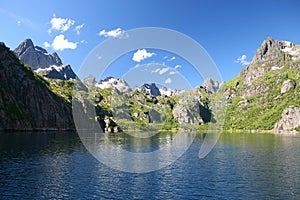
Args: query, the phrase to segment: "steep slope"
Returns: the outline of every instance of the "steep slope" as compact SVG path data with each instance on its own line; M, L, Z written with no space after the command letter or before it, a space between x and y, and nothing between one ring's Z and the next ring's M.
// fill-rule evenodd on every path
M226 121L224 126L228 129L256 129L269 130L274 128L276 129L291 130L300 125L300 121L293 126L275 126L276 122L279 121L284 110L290 106L300 107L300 75L300 46L286 41L276 41L271 38L267 38L258 49L250 64L240 72L240 74L234 79L224 84L225 94L228 100Z
M70 103L68 103L62 98L53 93L49 88L49 83L33 72L30 68L26 66L1 42L0 49L0 125L0 129L5 130L61 130L74 129L74 126L72 118L72 113Z

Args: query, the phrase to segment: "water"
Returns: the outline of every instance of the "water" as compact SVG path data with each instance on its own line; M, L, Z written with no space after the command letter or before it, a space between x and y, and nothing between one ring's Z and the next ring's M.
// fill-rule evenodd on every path
M199 147L203 141L203 136L197 136L193 143L186 153L173 164L158 171L141 174L121 172L110 168L100 163L85 149L76 133L0 133L0 199L206 199L210 198L215 199L300 199L300 136L283 136L267 134L222 134L217 144L211 153L203 159L198 158ZM119 141L120 145L133 149L137 148L141 151L148 151L158 146L145 144L141 145L133 139L128 139L125 134L118 137L111 136L112 141ZM162 142L161 146L166 142L165 138L170 138L170 134L163 134L155 137Z

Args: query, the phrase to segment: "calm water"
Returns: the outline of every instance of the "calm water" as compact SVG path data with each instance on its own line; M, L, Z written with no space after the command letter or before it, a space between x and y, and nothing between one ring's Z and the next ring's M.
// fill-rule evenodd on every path
M268 134L222 134L219 141L211 153L201 161L198 157L199 148L203 140L202 136L197 136L194 142L185 154L173 164L161 170L144 174L126 173L114 170L100 163L85 149L76 133L0 133L0 199L206 199L210 198L215 199L300 199L300 136L280 136ZM113 141L121 141L122 145L128 146L132 149L139 148L139 151L150 151L158 147L154 145L142 145L123 135L118 138L111 136ZM167 133L154 138L166 142L165 138L171 138Z

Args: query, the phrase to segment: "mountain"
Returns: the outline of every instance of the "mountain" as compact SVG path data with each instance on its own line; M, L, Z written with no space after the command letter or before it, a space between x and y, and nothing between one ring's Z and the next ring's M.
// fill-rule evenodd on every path
M63 98L55 94L49 87L49 83L35 73L18 59L13 52L8 49L2 42L0 45L0 116L1 119L0 124L0 130L74 130L74 125L72 115L71 104L66 102ZM28 39L24 45L24 46L28 46L32 45Z
M151 84L146 83L141 86L134 89L136 90L136 91L144 93L155 96L159 96L161 95L160 91L156 85L155 83L151 83Z
M61 60L57 54L56 52L49 54L46 50L41 47L37 46L34 45L31 39L27 39L21 43L14 51L16 55L24 64L28 65L32 69L46 77L54 79L59 79L63 80L76 79L77 77L73 70L71 69L70 65L63 65Z
M52 65L34 71L24 64L2 42L0 46L0 129L9 130L59 130L74 129L71 105L72 101L76 103L80 115L76 122L82 125L83 129L97 128L97 122L105 132L117 132L121 130L152 130L156 129L193 128L206 129L210 123L219 122L219 108L226 107L224 129L259 130L273 130L277 132L286 131L300 130L300 46L288 41L275 40L269 37L259 47L250 64L243 69L233 80L221 84L211 79L206 79L203 84L189 91L177 91L163 87L159 89L155 83L147 84L131 89L124 79L109 77L96 83L95 77L91 75L84 79L86 86L65 71L72 68L67 65ZM32 49L33 44L27 39L22 46L26 49ZM225 96L226 101L218 105L218 98ZM77 90L74 97L74 87Z
M63 65L59 66L53 65L43 69L42 68L38 68L38 69L34 71L48 78L54 79L67 80L76 79L77 77L77 76L71 68L71 66L69 65Z
M213 93L218 92L216 91L220 88L221 84L217 81L213 80L210 78L206 78L203 83L202 86L210 92Z
M300 121L293 121L295 118L300 119L298 110L300 106L300 46L288 41L281 41L268 37L261 45L258 49L249 65L243 69L237 77L230 81L224 84L222 90L227 99L227 113L225 123L226 129L245 129L250 130L254 129L267 130L273 129L277 131L284 130L292 130L297 129L300 125Z
M185 91L174 89L164 87L160 87L162 88L159 88L159 92L160 90L161 95L165 95L171 97L169 96L174 96L179 94Z
M31 39L26 39L13 51L16 55L21 61L29 66L34 70L36 70L40 68L43 69L53 65L60 66L62 65L62 62L58 55L54 52L55 53L50 54L44 49L38 46L34 46L34 45Z
M95 86L101 89L110 88L116 88L119 92L123 93L132 91L131 90L131 89L125 80L120 78L119 78L108 77L103 80L102 80L95 84ZM87 81L89 78L88 76L85 80Z

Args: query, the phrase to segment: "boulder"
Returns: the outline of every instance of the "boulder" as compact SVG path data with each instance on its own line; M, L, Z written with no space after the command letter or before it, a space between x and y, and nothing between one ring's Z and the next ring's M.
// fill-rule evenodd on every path
M281 94L282 94L286 93L292 89L294 89L296 87L296 83L292 81L289 79L287 80L285 80L282 85L281 90Z
M292 130L299 126L300 126L300 109L299 107L291 106L287 108L282 112L281 118L275 125L274 129L277 131L284 130Z

